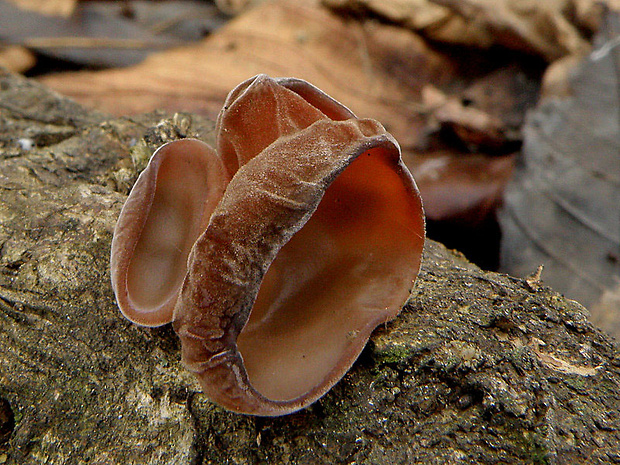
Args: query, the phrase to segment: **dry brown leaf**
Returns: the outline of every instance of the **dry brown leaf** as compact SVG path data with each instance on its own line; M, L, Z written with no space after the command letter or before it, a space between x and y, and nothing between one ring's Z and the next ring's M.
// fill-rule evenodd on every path
M425 208L428 218L435 221L443 221L458 218L466 219L469 224L478 224L486 220L496 209L501 204L504 187L511 177L514 166L514 156L494 157L479 155L457 156L451 152L435 152L430 156L418 159L412 167L418 185L425 201Z
M256 6L264 0L215 0L216 5L220 11L228 15L235 16Z
M575 17L576 23L588 32L593 33L599 30L605 9L616 11L620 11L620 0L572 0L569 5L573 9Z
M7 0L7 1L16 5L22 9L36 12L42 14L53 16L59 16L67 18L73 14L77 5L77 0Z
M537 53L551 61L568 54L579 53L589 48L588 42L582 36L565 12L571 0L549 0L542 2L527 0L436 0L436 2L449 7L464 18L471 21L475 21L493 37L493 42L512 48Z
M619 0L609 0L602 2L595 0L547 0L543 2L532 0L329 0L323 0L324 4L339 10L367 11L393 22L405 25L435 40L466 45L474 45L486 48L497 44L508 48L538 54L550 62L567 54L582 53L588 49L588 40L583 31L594 32L600 21L603 3L612 8L620 7Z
M541 98L544 99L556 97L557 98L566 98L573 94L570 81L572 74L580 62L584 59L584 55L572 54L559 59L550 64L546 70L542 80L541 91Z
M15 73L23 73L35 65L36 59L32 53L24 47L18 46L11 46L1 47L0 45L0 67L3 67Z
M518 276L524 276L541 263L545 265L544 282L592 310L594 318L607 330L620 337L620 307L616 307L611 314L596 315L595 311L606 312L612 310L620 274L620 238L618 208L620 201L620 174L618 169L620 138L618 91L620 84L619 51L617 47L620 30L620 13L608 14L600 32L594 39L594 48L572 73L570 94L562 99L555 97L542 100L536 109L529 114L524 129L523 161L506 191L505 206L500 219L504 233L502 248L502 271Z
M487 33L479 29L475 23L468 22L446 7L436 4L431 0L323 0L321 4L338 11L354 11L363 13L368 13L372 16L379 16L393 23L405 26L419 32L432 39L444 42L470 45L491 44Z
M449 7L466 20L476 22L493 37L493 42L508 48L536 53L550 62L566 55L586 53L589 49L589 39L582 31L594 32L598 28L605 6L613 9L620 6L617 0L600 1L596 0L547 0L543 2L532 0L431 0L435 3Z
M457 96L448 96L430 84L423 89L422 98L425 105L431 112L431 117L440 128L449 131L467 147L472 148L472 151L476 151L481 147L498 150L506 141L504 125L500 118L490 114L478 108L463 104L462 99Z
M199 44L153 55L139 65L121 70L70 73L41 78L45 84L86 104L114 114L135 114L159 108L176 111L183 110L203 113L215 117L228 91L242 81L261 72L276 76L295 76L309 81L344 103L357 114L381 120L405 148L417 144L423 125L419 100L421 88L430 80L439 87L455 77L455 65L452 59L431 50L422 39L407 29L374 23L348 22L319 7L303 6L287 1L264 4L238 17Z
M100 2L89 2L89 8L81 8L79 13L69 18L47 15L22 9L11 3L0 1L0 41L14 45L20 45L44 55L90 66L125 66L142 61L149 52L171 47L181 42L174 37L154 34L122 15L110 15L102 14L90 8L90 4Z

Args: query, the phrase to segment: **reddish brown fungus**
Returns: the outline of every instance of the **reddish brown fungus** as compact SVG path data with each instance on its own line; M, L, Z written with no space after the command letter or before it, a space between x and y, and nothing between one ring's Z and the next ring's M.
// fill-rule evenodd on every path
M187 270L187 257L191 248L198 237L204 230L215 207L221 198L227 181L220 159L208 145L200 141L188 139L166 144L156 151L145 170L141 174L124 206L116 226L112 243L111 264L111 278L120 309L127 318L140 325L157 326L170 322L181 285Z
M229 410L256 415L283 415L305 407L327 392L350 368L376 326L395 317L406 300L419 269L424 237L424 222L420 198L414 180L401 160L399 146L377 121L357 118L345 107L306 82L292 78L274 79L261 75L244 82L231 92L218 119L217 154L198 140L180 140L159 148L133 189L117 223L112 248L112 279L119 306L128 319L147 326L171 322L181 341L184 365L196 374L209 398Z

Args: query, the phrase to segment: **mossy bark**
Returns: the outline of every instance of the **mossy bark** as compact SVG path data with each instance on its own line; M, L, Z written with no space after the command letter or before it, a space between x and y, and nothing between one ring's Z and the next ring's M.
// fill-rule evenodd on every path
M620 355L613 341L590 324L584 307L557 294L534 279L525 280L479 270L462 257L429 240L421 273L404 310L396 320L377 330L356 365L334 389L311 407L294 415L271 419L234 415L214 406L201 394L197 381L181 367L179 344L169 325L158 329L139 328L124 319L116 307L109 282L108 257L113 227L127 192L153 148L165 140L190 135L209 140L213 138L213 124L196 116L155 114L115 119L87 110L23 78L0 72L0 463L95 464L119 463L268 464L511 463L620 463Z

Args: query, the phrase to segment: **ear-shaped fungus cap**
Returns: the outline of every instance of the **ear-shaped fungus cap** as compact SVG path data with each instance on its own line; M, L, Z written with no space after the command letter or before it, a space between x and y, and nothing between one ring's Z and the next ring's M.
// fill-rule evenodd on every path
M121 311L132 322L147 326L157 326L170 322L179 291L187 270L187 259L190 250L196 240L203 232L215 207L221 198L228 179L218 155L207 144L193 139L185 139L163 145L153 155L147 167L140 175L123 207L113 235L110 264L112 284Z
M237 412L268 416L288 414L304 407L321 397L345 374L360 353L374 328L394 317L406 301L420 265L424 236L424 223L420 197L410 173L401 161L398 144L376 120L357 119L348 109L304 81L293 79L276 80L261 75L244 82L231 92L218 119L218 155L195 147L196 141L181 141L166 145L156 153L131 194L119 220L113 246L112 275L119 305L127 317L143 325L169 322L170 305L174 305L173 325L182 341L183 363L198 377L207 396L220 405ZM193 169L171 168L162 176L167 156L156 162L161 150L169 151L170 160L197 160ZM171 222L185 224L166 232ZM173 171L180 176L176 184L172 181ZM224 192L213 210L215 196ZM192 182L202 175L205 182Z

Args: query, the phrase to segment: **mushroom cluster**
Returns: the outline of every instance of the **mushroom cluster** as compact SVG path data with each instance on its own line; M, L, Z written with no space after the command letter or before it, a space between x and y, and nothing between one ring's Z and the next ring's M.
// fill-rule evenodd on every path
M217 150L196 139L183 139L163 145L156 151L134 186L122 210L114 232L111 254L112 285L122 314L135 323L151 327L171 322L182 343L182 363L197 376L207 397L234 412L266 416L284 415L304 408L326 393L351 367L375 327L395 317L406 301L419 269L424 239L424 220L420 196L412 176L402 162L398 142L375 120L357 118L351 111L309 83L293 78L273 79L261 74L244 82L231 91L217 120Z

